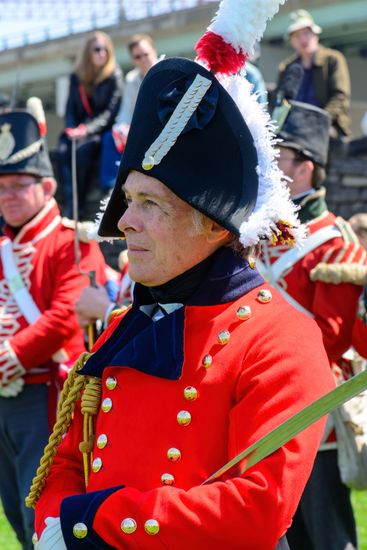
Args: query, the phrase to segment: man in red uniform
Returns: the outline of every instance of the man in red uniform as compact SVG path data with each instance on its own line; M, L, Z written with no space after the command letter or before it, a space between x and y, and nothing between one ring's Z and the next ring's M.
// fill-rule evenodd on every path
M34 518L33 512L25 507L24 500L29 488L35 468L43 451L56 414L57 381L59 364L73 360L84 349L83 338L74 310L74 304L84 286L88 285L88 277L79 273L75 262L74 231L64 224L53 196L56 186L48 154L36 119L26 111L19 111L0 114L0 211L5 223L0 243L0 445L0 493L5 513L24 549L31 549ZM96 270L98 278L103 274L104 263L97 244L81 244L81 270Z
M302 247L290 249L287 245L270 246L264 243L261 261L258 265L262 274L297 309L315 320L321 329L325 348L332 368L340 373L336 363L352 344L352 334L361 287L359 274L366 264L366 253L347 222L328 211L325 199L325 190L321 185L324 178L328 151L328 135L330 120L326 112L316 107L291 100L291 109L278 135L283 140L280 144L279 166L290 179L289 186L292 199L300 208L299 215L302 222L307 224L309 234ZM327 429L310 478L287 538L292 549L299 550L320 550L353 548L357 546L355 523L348 489L341 481L338 468L335 435L331 425ZM303 361L303 366L313 369L307 362Z
M117 182L100 227L100 235L127 239L130 275L135 282L133 306L115 318L98 341L93 354L76 374L76 384L92 381L100 388L101 400L97 402L93 449L82 444L83 453L93 452L91 470L86 487L79 444L83 439L83 408L76 407L71 425L58 448L53 464L46 476L43 492L35 484L30 494L42 493L36 507L37 549L86 548L168 548L174 550L214 548L274 550L289 526L309 474L324 428L324 422L317 423L242 475L237 469L206 485L201 484L226 461L334 386L317 324L293 309L249 264L248 258L261 236L293 238L292 209L275 163L269 135L257 124L258 116L251 116L251 130L230 94L211 72L193 61L171 58L155 64L141 86ZM261 108L250 94L245 102L252 114ZM247 85L239 74L239 86ZM284 221L279 230L280 211Z

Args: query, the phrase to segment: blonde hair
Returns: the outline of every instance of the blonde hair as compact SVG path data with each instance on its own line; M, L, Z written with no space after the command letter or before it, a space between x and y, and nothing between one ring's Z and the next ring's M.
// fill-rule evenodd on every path
M81 51L75 68L75 72L82 84L90 91L101 82L110 77L116 68L116 62L112 40L107 34L101 31L94 31L87 39ZM107 59L105 65L100 68L96 68L92 62L92 51L94 43L99 40L104 41L107 53Z

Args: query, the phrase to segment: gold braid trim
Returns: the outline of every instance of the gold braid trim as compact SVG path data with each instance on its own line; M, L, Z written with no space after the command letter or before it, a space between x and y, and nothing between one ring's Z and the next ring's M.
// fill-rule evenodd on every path
M123 313L128 309L130 309L126 306L122 306L112 310L107 319L107 326L111 323L114 318L121 315Z
M57 419L45 449L35 476L32 483L29 493L25 500L26 506L30 508L35 506L42 493L45 483L57 451L57 448L70 425L76 402L80 399L83 390L88 379L84 376L80 376L78 372L83 366L87 360L92 355L89 353L83 353L78 359L71 370L64 384L58 407Z
M201 101L212 84L212 81L206 78L201 75L197 74L194 80L177 105L170 118L159 135L146 152L142 164L144 170L151 170L154 166L159 164L176 142L193 114L196 110Z
M310 273L310 278L313 282L318 281L334 284L349 283L362 286L367 283L367 267L359 264L349 264L345 263L337 264L331 264L320 262Z

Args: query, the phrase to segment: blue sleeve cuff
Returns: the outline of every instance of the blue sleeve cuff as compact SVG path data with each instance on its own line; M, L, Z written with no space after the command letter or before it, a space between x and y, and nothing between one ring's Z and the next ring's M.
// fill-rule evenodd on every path
M67 549L88 549L95 548L101 550L113 550L113 547L104 542L94 531L92 527L95 516L102 503L112 494L125 486L118 486L109 489L82 494L76 495L63 499L61 506L60 519L63 536Z

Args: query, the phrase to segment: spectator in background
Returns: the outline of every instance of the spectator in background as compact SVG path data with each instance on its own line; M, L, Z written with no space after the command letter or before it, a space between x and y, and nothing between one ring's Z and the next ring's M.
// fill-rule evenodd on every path
M132 62L135 68L126 74L125 80L124 95L114 128L114 134L117 147L120 151L124 148L132 117L139 89L142 81L149 69L157 62L158 56L151 37L145 34L139 34L133 36L128 44L128 47Z
M291 23L287 30L287 37L295 52L291 57L282 62L279 66L278 82L274 94L274 98L280 90L290 67L295 63L301 64L304 70L303 77L299 87L298 93L294 99L325 109L331 115L332 123L329 136L336 138L349 135L350 131L350 117L349 113L350 95L350 78L346 58L338 51L324 47L319 44L319 36L322 30L314 21L311 15L305 10L298 10L291 13Z
M71 153L71 143L72 139L77 139L77 174L79 207L82 214L91 174L92 165L96 156L105 151L104 142L104 134L110 132L120 106L122 94L122 74L116 64L112 42L107 34L97 31L90 36L85 43L75 70L70 76L70 87L65 116L65 128L60 139L59 150L59 169L66 205L65 212L66 216L71 216L73 203L72 190ZM100 165L100 182L102 190L106 191L114 182L107 181L103 172L104 161Z

